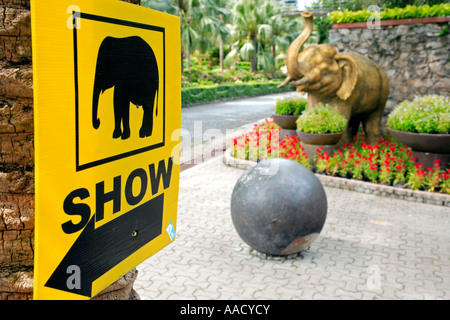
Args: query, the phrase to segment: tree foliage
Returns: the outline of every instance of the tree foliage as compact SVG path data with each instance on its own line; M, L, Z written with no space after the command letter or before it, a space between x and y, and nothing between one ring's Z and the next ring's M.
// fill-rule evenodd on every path
M215 52L218 47L220 69L232 66L237 59L250 62L250 70L266 69L270 71L284 65L285 53L289 45L303 29L303 17L290 18L285 16L278 1L270 0L237 0L233 1L221 0L142 0L142 5L160 11L179 16L181 21L181 42L183 58L183 70L189 70L191 66L191 57L195 50ZM316 42L320 39L316 30L311 37L310 42Z
M449 2L446 0L316 0L310 5L311 9L315 9L320 8L343 11L345 10L354 11L362 10L366 9L371 6L377 6L381 9L396 8L403 8L409 5L414 6L421 6L427 4L431 6L436 4L447 3Z

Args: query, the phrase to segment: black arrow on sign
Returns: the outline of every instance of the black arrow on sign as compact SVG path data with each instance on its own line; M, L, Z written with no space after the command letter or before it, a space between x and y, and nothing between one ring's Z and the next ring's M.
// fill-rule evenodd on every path
M60 290L91 297L92 291L92 283L101 276L142 247L161 234L162 230L162 219L163 215L164 193L158 196L105 224L95 229L95 214L91 219L48 280L45 286ZM80 289L76 288L70 289L67 283L68 278L72 275L68 271L68 266L77 266L80 270Z

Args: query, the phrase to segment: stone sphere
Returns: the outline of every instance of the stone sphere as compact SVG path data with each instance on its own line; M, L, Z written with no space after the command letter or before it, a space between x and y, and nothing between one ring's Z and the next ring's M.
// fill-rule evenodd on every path
M312 171L295 161L283 159L269 159L261 162L246 171L237 182L234 188L231 199L231 213L232 221L237 232L244 242L254 249L265 254L283 256L297 253L307 248L318 236L322 229L326 219L327 209L327 200L324 188Z

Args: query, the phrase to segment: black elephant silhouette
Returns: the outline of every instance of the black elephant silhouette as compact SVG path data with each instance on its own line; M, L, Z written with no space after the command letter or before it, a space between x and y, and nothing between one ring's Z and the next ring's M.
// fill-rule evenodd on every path
M154 53L152 49L142 38L135 36L120 38L116 38L108 36L102 42L99 48L97 60L93 92L92 123L94 128L98 130L100 123L98 116L98 106L100 93L110 88L114 87L113 105L115 126L113 133L113 138L129 139L130 135L129 115L130 113L130 102L136 105L137 107L142 106L144 112L143 115L142 125L139 132L141 138L147 137L152 135L153 127L153 112L156 107L155 116L157 116L157 109L158 99L155 106L155 98L159 90L159 75L157 61Z

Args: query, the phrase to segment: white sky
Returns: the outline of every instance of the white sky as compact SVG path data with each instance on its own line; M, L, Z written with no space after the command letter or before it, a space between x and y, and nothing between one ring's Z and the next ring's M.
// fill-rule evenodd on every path
M311 4L313 0L297 0L297 6L299 10L304 10L305 5L309 5Z

